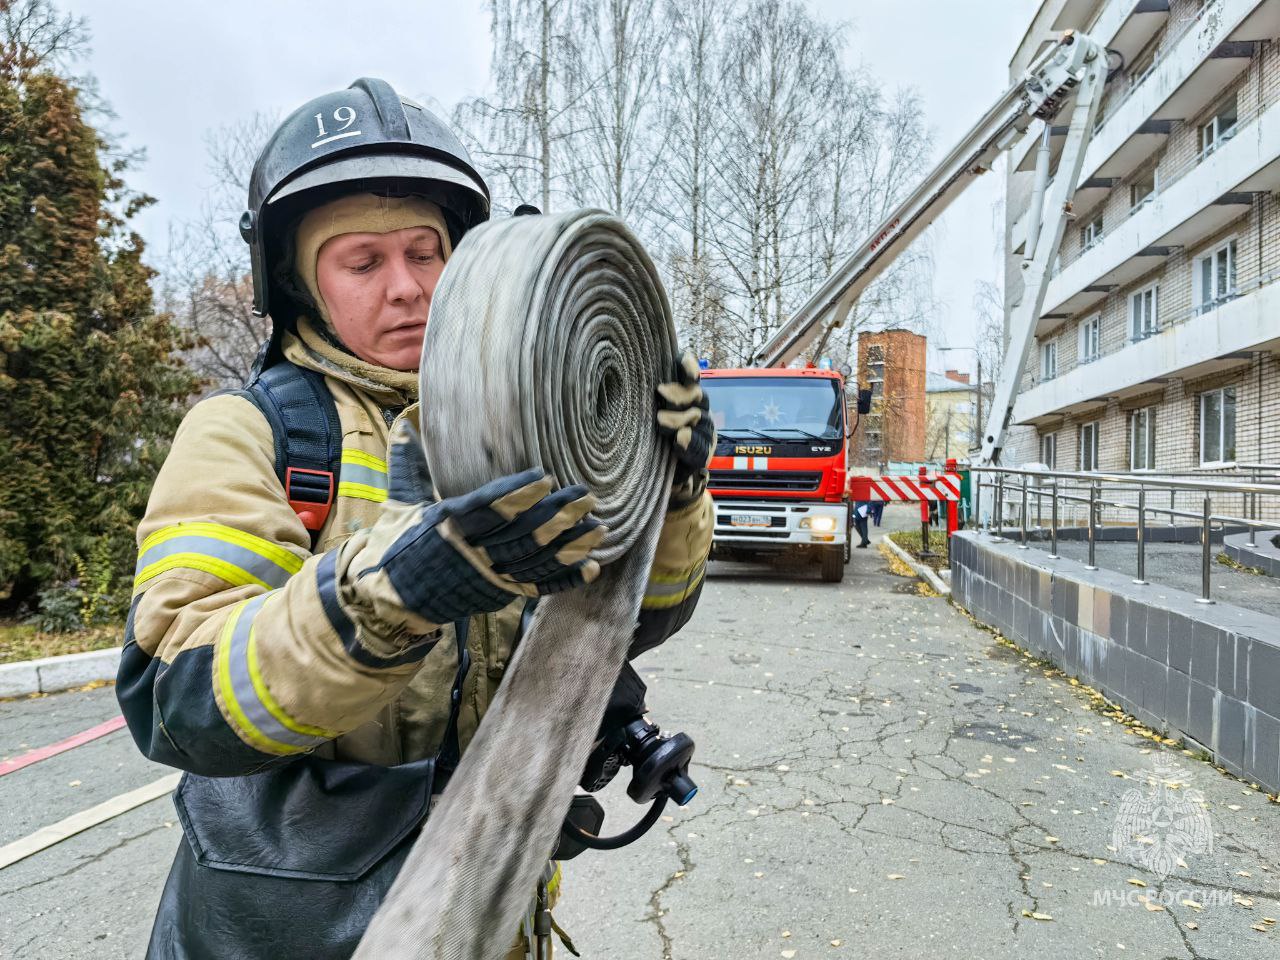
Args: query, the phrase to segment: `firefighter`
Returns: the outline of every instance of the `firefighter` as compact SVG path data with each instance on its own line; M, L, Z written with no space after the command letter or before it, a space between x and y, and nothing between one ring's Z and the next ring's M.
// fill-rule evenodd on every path
M148 955L157 959L349 957L503 677L527 600L584 584L599 571L587 554L604 533L584 487L557 488L537 470L495 481L459 498L435 499L416 433L418 364L430 300L441 270L465 231L489 218L489 192L462 145L441 121L379 80L365 79L299 107L276 131L255 163L241 231L250 245L256 312L272 319L273 332L248 389L205 398L186 415L158 477L138 533L139 557L116 693L132 734L148 758L188 771L174 795L183 834L154 922ZM687 357L655 403L660 429L676 447L677 473L631 650L633 656L662 642L688 621L700 592L713 519L704 479L715 436L693 362Z

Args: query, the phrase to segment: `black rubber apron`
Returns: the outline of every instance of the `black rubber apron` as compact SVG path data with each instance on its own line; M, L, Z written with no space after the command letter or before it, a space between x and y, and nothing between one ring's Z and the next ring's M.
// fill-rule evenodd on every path
M214 778L185 774L173 796L184 834L162 894L147 953L150 960L348 960L399 871L428 814L433 793L440 793L459 760L458 722L463 682L470 664L465 620L455 624L459 664L451 694L451 710L445 736L437 756L390 767L307 757L246 777Z

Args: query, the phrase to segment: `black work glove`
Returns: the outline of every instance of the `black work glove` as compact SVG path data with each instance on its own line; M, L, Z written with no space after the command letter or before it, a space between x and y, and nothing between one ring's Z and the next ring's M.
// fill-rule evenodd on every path
M534 597L574 588L595 579L600 565L588 556L609 531L590 513L596 500L581 484L553 490L554 482L538 468L497 479L467 494L437 502L432 495L425 459L417 431L404 420L396 425L391 438L390 488L384 509L352 563L351 599L360 612L384 625L401 626L406 612L420 618L416 632L477 614L497 611L519 596Z
M674 508L688 504L700 497L707 485L707 468L715 450L716 432L710 416L708 400L700 385L700 370L692 352L685 351L678 360L675 381L661 384L657 387L659 407L657 418L659 432L671 438L676 460L670 505Z

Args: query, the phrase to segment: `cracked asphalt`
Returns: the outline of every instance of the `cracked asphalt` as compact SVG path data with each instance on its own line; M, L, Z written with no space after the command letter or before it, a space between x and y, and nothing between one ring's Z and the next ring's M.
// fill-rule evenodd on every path
M995 640L944 599L920 595L914 581L894 575L877 550L856 551L844 584L823 584L813 572L714 564L695 619L678 637L637 663L650 685L650 714L666 731L685 730L699 743L691 773L702 789L688 808L671 808L649 835L621 852L585 854L565 867L565 898L555 915L585 956L630 960L851 957L1112 958L1275 958L1279 951L1280 892L1280 807L1239 781L1104 714L1087 692ZM0 871L0 958L139 958L178 833L171 803L161 798ZM0 779L0 845L168 772L138 757L126 733L118 732ZM0 759L64 738L115 714L114 692L108 688L0 704ZM1117 821L1132 823L1133 799L1156 795L1149 772L1178 785L1163 813L1142 807L1146 842L1127 848L1113 833ZM641 813L617 782L606 791L606 834L628 827ZM1181 860L1165 879L1146 867L1157 849ZM1212 849L1190 845L1192 823L1210 829ZM906 511L885 521L911 524Z

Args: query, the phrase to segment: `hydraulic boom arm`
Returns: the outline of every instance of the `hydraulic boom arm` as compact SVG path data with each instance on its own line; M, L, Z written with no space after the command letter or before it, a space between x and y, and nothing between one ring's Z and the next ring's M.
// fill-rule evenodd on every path
M921 232L931 225L966 187L991 167L996 157L1014 144L1036 118L1050 122L1073 92L1077 95L1070 128L1044 223L1038 223L1048 172L1048 151L1041 152L1031 215L1024 263L1025 294L1011 322L1009 352L991 416L983 436L983 462L990 462L998 453L1012 408L1012 400L1033 337L1034 323L1044 299L1048 275L1047 265L1062 236L1065 221L1105 79L1106 52L1086 35L1067 32L1034 63L1021 82L1011 87L860 248L848 257L781 329L759 350L754 359L757 366L785 366L797 358L829 324L841 325L863 292Z

